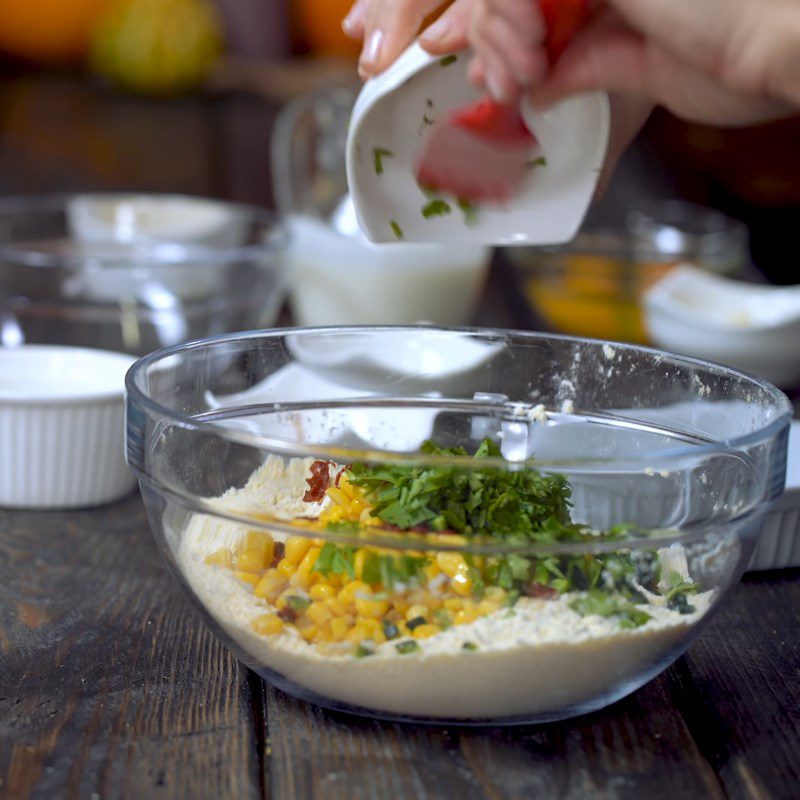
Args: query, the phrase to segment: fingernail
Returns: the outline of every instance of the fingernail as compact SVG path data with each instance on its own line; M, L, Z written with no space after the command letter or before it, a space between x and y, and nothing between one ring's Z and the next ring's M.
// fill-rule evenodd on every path
M497 76L492 70L487 68L485 72L485 76L486 86L493 99L499 102L503 102L505 99L505 94L503 90L502 85Z
M360 23L362 21L363 13L361 4L356 4L345 17L342 21L341 26L347 36L356 36L357 34L356 28Z
M366 42L361 55L360 62L361 66L374 66L378 62L383 45L384 39L384 35L383 31L376 29L371 32Z
M452 23L446 15L439 18L426 29L421 35L421 39L432 41L438 41L447 37L452 28Z

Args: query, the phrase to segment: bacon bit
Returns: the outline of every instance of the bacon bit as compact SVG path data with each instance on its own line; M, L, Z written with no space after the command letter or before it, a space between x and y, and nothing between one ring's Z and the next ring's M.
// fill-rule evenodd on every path
M272 560L269 565L269 568L273 568L277 567L278 563L283 559L285 550L285 546L283 542L275 541L273 548L273 556Z
M310 467L311 476L305 480L309 484L309 488L303 495L303 501L309 503L322 501L330 484L330 477L329 462L320 460L315 460Z
M541 599L551 599L557 596L558 592L554 589L538 582L532 582L525 587L523 591L524 596Z
M343 467L336 473L334 481L334 486L339 489L340 480L342 476L350 467L350 464Z
M291 623L296 621L298 617L297 612L288 605L278 611L277 614L278 617L285 622L289 622Z

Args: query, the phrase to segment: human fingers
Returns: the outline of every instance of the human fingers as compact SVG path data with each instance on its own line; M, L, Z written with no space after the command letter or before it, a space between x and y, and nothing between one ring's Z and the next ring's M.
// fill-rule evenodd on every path
M369 0L365 14L364 35L364 44L359 62L359 72L362 78L368 78L378 74L388 67L413 40L426 16L443 4L444 0Z
M419 40L421 46L429 52L436 55L443 54L464 49L468 44L468 31L474 0L456 0L440 17L421 33Z
M355 0L349 11L342 21L342 28L345 34L351 38L361 40L364 36L368 0Z
M543 84L533 91L532 100L536 106L548 106L569 95L594 90L601 90L639 96L664 106L681 118L691 121L721 125L754 124L783 116L789 111L785 105L764 97L732 90L623 23L611 19L591 25L578 35Z
M535 6L526 2L527 13L523 16L528 20L526 25L515 26L512 22L520 7L516 0L505 2L498 0L475 0L469 26L469 39L477 55L477 61L481 64L486 86L493 97L500 102L511 102L519 96L523 88L542 78L547 68L546 57L543 49L544 29Z

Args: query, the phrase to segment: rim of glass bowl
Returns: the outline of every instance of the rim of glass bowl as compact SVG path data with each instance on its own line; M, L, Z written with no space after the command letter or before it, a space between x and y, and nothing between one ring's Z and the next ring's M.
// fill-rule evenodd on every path
M115 199L146 198L211 202L224 206L268 227L269 234L262 243L230 247L215 247L208 245L193 245L181 242L135 243L136 259L146 263L134 265L131 269L142 267L150 269L162 266L179 267L186 264L193 268L199 265L222 265L233 262L260 259L264 254L283 251L290 239L281 216L258 206L205 196L179 193L135 191L121 192L86 191L71 193L57 193L41 195L17 195L0 198L0 229L6 215L25 213L38 214L65 211L69 200L86 197L111 200ZM80 255L72 253L66 255L35 252L0 239L0 259L19 265L36 268L63 268L90 271L108 263L118 263L121 255L99 251Z
M688 456L709 455L742 448L776 437L783 427L788 429L793 409L786 395L767 381L739 370L713 362L675 354L644 346L550 333L482 328L396 325L296 328L278 328L218 335L160 349L138 360L127 372L125 381L127 401L140 405L158 418L189 429L211 431L230 441L288 456L335 460L345 464L356 461L438 466L465 466L462 458L383 450L364 450L297 443L252 432L232 430L215 422L174 411L151 399L137 386L137 377L159 361L180 353L225 343L329 332L342 335L364 333L430 331L471 335L498 341L513 339L554 340L599 346L608 345L621 349L668 357L678 364L716 370L727 376L750 382L773 399L777 408L775 418L762 428L732 439L641 453L629 458L572 458L564 460L531 460L511 462L501 457L470 458L469 468L494 467L506 470L533 467L537 469L594 468L626 464L680 459ZM234 521L342 543L374 544L402 549L424 548L426 544L403 533L389 544L383 532L379 539L311 530L264 518L222 510L204 498L177 491L131 465L137 477L165 492L187 507ZM665 531L663 536L588 543L557 543L553 546L532 544L514 546L498 541L485 545L471 543L449 546L439 542L427 546L440 550L516 553L599 552L644 546L653 547L679 540L684 542L695 538L689 529ZM280 403L279 412L331 406L329 401ZM696 538L707 534L704 525L697 529Z

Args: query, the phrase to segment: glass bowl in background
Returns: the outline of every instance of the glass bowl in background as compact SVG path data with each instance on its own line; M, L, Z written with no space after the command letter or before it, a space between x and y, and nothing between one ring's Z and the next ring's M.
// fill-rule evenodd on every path
M361 231L347 191L345 148L349 119L357 90L351 87L338 87L310 93L289 104L277 121L271 147L276 205L286 218L292 236L288 255L291 306L295 320L302 325L397 324L425 321L441 325L462 325L468 322L479 298L488 271L491 249L472 245L404 244L373 245Z
M717 274L734 276L749 264L748 235L746 226L710 209L676 201L651 204L627 215L623 224L616 226L588 227L567 245L550 248L514 248L506 251L516 273L525 299L538 316L553 330L570 334L648 344L642 299L643 293L681 262L705 268Z
M165 195L82 194L76 195L3 199L0 203L0 337L3 344L54 342L140 354L194 338L241 329L273 325L285 297L283 259L286 237L282 227L272 215L258 208L199 198Z
M328 707L382 718L466 724L542 722L592 711L633 692L683 653L712 617L748 563L769 505L783 491L790 405L773 386L734 370L639 347L539 334L418 328L297 329L226 336L163 350L139 361L127 375L127 449L129 464L138 476L153 532L167 562L207 623L243 662L287 693Z

